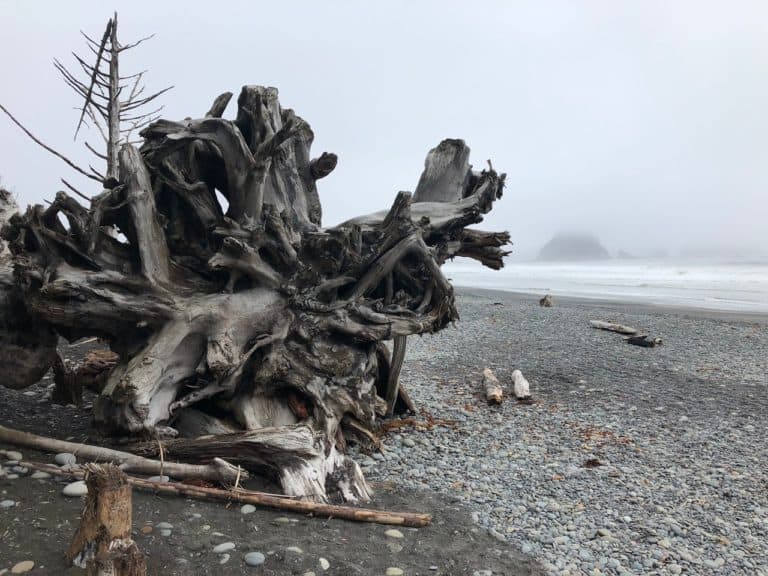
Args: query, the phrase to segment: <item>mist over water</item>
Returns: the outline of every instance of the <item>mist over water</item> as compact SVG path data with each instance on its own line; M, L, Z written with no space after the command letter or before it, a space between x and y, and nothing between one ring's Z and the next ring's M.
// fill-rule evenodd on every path
M446 274L456 286L483 288L540 295L567 296L717 310L768 313L768 261L731 261L656 259L584 261L580 262L521 262L508 257L505 268L499 271L488 270L477 264L462 259L448 263L444 268Z

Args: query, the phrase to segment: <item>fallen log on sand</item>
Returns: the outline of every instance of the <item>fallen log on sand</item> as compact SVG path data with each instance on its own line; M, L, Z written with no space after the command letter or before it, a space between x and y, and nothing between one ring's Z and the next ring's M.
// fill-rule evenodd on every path
M501 404L503 397L503 390L499 381L493 372L490 368L485 368L483 371L483 384L485 388L486 398L489 404Z
M431 524L432 516L428 514L404 512L394 512L339 505L326 504L279 495L269 494L236 488L231 490L226 490L181 483L155 482L127 475L128 483L140 489L205 500L219 500L230 502L248 503L258 506L277 509L327 518L335 518L353 521L412 527L423 527ZM81 471L74 469L66 470L53 465L22 461L20 465L29 468L46 472L53 475L80 478L85 474Z
M201 479L224 485L234 484L238 478L242 479L247 477L247 472L219 458L212 458L208 464L199 465L160 461L117 450L55 439L15 430L0 425L0 442L31 448L46 452L68 452L84 458L104 462L117 463L123 471L151 475L166 475L180 479Z
M638 330L634 328L625 325L597 320L590 320L590 325L594 328L618 333L628 335L633 335L637 334Z

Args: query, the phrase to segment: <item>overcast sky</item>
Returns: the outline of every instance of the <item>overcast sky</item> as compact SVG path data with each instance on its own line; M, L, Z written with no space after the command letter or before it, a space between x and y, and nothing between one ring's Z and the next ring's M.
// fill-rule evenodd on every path
M175 2L28 2L0 0L2 30L0 102L45 141L86 165L90 156L73 138L78 102L51 65L54 56L72 65L71 50L86 54L80 30L99 37L113 7L118 10L123 43L151 33L157 36L120 61L125 72L149 68L148 88L176 85L163 99L167 119L202 116L217 94L249 84L278 86L283 106L295 109L315 129L315 155L325 150L339 154L337 171L320 183L325 225L388 207L397 190L414 190L427 151L445 137L463 138L472 149L472 164L481 169L489 157L497 169L508 172L506 195L481 227L510 230L519 257L530 254L559 230L594 230L609 250L650 251L655 248L716 245L768 247L768 3L760 1L590 1L466 2L437 1ZM0 178L24 204L53 197L62 175L95 194L97 190L26 138L5 116L0 116Z

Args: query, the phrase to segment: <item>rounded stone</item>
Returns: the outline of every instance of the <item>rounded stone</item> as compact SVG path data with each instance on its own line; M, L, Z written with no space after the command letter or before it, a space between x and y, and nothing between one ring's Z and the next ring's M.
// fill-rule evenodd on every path
M2 500L4 501L0 501L0 508L10 508L15 506L16 504L17 503L13 500Z
M296 546L290 546L285 548L286 553L299 554L297 555L303 554L303 550L300 548Z
M87 485L84 481L80 480L71 483L65 486L62 491L62 495L69 497L78 497L87 495L88 491Z
M77 462L76 456L73 453L59 453L54 456L54 461L57 465L62 466L71 466L76 464Z
M18 563L13 566L11 570L11 574L19 574L26 573L32 570L35 565L34 561L27 560Z
M23 460L23 454L17 451L6 451L5 454L6 458L10 461L17 462Z
M254 567L263 565L265 561L265 555L260 552L250 552L244 555L244 560L247 565Z
M326 558L320 557L319 560L320 567L321 567L323 571L327 571L330 567L330 563Z
M223 553L225 554L222 554L219 560L219 564L221 565L226 564L229 560L231 556L227 553Z
M49 473L42 471L35 471L31 476L32 479L48 479L52 477Z
M396 538L400 539L404 538L404 536L402 532L396 529L389 529L385 531L385 535L388 537L392 538Z
M242 506L240 510L241 514L251 514L255 512L256 511L256 507L254 505L250 504L246 504Z
M226 542L219 544L213 548L213 552L217 554L222 554L230 551L235 549L235 544L232 542Z
M395 567L388 567L386 570L385 575L388 576L403 576L404 572L401 568Z
M160 529L173 529L173 525L171 523L165 522L160 522L155 525L155 528Z

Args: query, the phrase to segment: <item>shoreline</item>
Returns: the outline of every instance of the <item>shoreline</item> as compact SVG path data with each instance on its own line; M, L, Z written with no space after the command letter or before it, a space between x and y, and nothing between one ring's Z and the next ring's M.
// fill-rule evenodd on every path
M703 307L686 306L672 303L668 304L622 300L602 297L572 296L553 295L552 296L555 308L560 303L578 306L583 306L599 308L607 308L617 312L626 313L651 314L674 314L693 319L705 319L764 324L768 324L768 312L743 310L725 310ZM495 299L509 299L517 301L530 301L538 305L538 301L544 294L520 291L453 285L458 294Z

